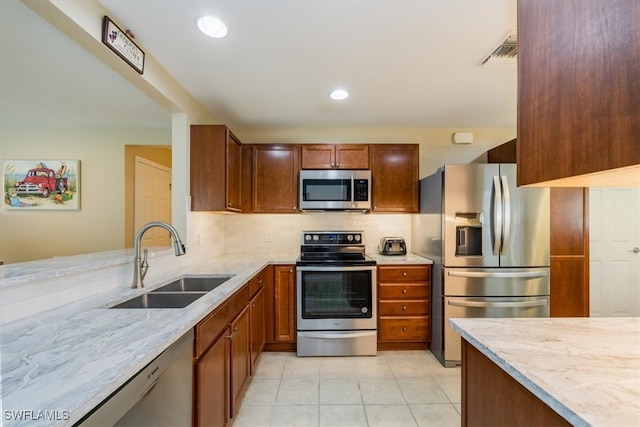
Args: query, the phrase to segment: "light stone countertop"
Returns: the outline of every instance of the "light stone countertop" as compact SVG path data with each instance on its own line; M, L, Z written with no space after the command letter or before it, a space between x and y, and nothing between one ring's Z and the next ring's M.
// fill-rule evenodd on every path
M65 426L74 424L189 330L268 264L294 264L298 254L272 254L268 255L227 255L208 260L197 259L185 262L180 268L155 277L144 289L121 288L6 324L0 328L1 404L3 426ZM222 285L183 309L131 309L111 310L106 308L184 276L234 274L234 276ZM105 259L89 256L84 267L75 260L63 269L65 274L90 270ZM431 261L411 254L405 257L384 257L375 259L383 265L388 258L391 264L412 263L430 263ZM24 271L13 280L6 276L5 286L17 286L26 277L40 279L41 272L37 268ZM122 256L128 260L130 253L113 252L106 264L117 264ZM49 411L57 420L34 420L42 411ZM29 415L17 418L6 411L31 411Z
M387 264L391 265L396 264L433 264L432 260L422 257L412 253L409 253L405 255L382 255L374 253L366 253L376 261L378 265L383 265Z
M574 426L640 426L640 317L619 317L614 318L582 318L450 319L451 326L464 338L507 373Z

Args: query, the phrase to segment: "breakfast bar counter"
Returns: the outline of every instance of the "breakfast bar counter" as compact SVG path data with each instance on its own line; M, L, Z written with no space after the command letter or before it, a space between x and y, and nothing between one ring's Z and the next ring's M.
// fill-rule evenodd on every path
M462 384L462 420L464 425L548 425L599 426L640 426L640 318L622 318L586 318L450 319L451 326L463 337Z

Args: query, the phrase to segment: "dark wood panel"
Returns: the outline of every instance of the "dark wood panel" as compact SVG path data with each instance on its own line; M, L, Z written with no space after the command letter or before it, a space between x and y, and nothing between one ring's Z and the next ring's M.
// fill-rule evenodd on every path
M517 139L513 139L496 147L492 149L487 152L487 163L516 163L517 159Z
M411 213L418 212L419 202L419 144L375 144L370 146L371 154L370 163L372 174L372 212Z
M518 184L523 185L632 165L640 164L640 101L640 2L625 0L590 1L561 0L518 0Z
M264 288L261 288L250 302L251 337L251 375L254 375L257 367L257 361L260 354L263 350L265 345L265 307Z
M335 160L336 164L339 169L369 169L369 146L364 144L343 144L336 146L335 155Z
M208 126L192 125L190 129L190 181L191 207L194 211L218 210L225 209L226 205L225 200L226 190L223 184L226 180L225 147L226 128L219 126Z
M588 242L587 237L588 222L587 224L588 194L587 189L579 187L575 188L562 188L559 187L550 189L550 203L551 209L550 222L551 244L551 255L585 255Z
M274 266L274 296L275 300L274 311L274 342L291 343L296 341L296 328L295 315L296 311L295 304L295 266L292 265L288 266Z
M259 213L283 213L298 212L297 204L298 196L299 152L299 147L292 145L254 145L252 156L253 165L252 176L252 211Z
M390 299L394 300L401 299L428 299L431 295L429 282L423 282L421 283L408 283L398 284L380 283L378 295L379 299Z
M465 340L463 338L462 343L462 426L507 426L511 427L522 426L571 426L568 422L525 388Z
M230 333L229 328L225 328L224 333L194 365L194 426L226 426L230 417L229 410L229 356L230 352L229 341L226 337Z
M378 314L381 316L403 316L424 315L428 315L430 312L430 299L423 299L421 300L380 300Z
M415 265L393 266L386 266L382 265L378 267L378 281L382 283L383 282L427 281L430 281L430 274L431 270L429 265Z
M385 317L381 316L379 319L379 325L378 336L380 341L430 341L430 320L429 316L401 316Z
M242 397L250 375L250 359L251 355L250 350L250 317L249 308L247 305L244 309L233 322L230 327L231 331L230 357L231 361L231 402L230 413L232 418L237 415Z
M588 258L581 256L551 256L551 263L550 294L550 313L551 317L589 317L589 265Z

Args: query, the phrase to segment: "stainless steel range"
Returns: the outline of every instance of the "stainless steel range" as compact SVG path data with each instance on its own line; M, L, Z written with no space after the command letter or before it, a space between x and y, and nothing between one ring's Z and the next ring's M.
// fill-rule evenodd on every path
M297 356L336 356L377 355L376 262L365 254L364 235L363 231L303 231L301 238L301 254L296 264L297 278L296 284L297 312Z

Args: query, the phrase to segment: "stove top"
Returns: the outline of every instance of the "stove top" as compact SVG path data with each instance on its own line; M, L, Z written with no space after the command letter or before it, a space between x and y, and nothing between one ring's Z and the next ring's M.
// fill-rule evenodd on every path
M365 254L364 235L363 231L303 231L301 238L301 253L296 265L375 265L377 262Z

